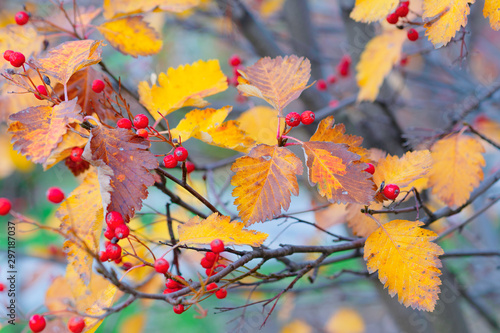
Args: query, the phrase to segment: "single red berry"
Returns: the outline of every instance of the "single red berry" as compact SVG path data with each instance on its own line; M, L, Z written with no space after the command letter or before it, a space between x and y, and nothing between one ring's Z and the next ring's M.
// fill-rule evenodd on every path
M227 295L227 290L225 289L221 289L217 290L215 294L218 299L224 299Z
M409 7L409 5L410 1L401 1L400 4L400 6L404 6Z
M339 105L339 101L335 99L333 99L329 101L329 107L334 108L338 106Z
M105 251L100 251L99 256L100 261L103 262L107 262L109 258L107 252Z
M164 157L163 162L165 167L168 168L174 168L177 166L178 162L173 155L168 155Z
M108 213L107 214L105 219L108 226L109 227L114 230L117 227L122 224L124 224L124 220L120 212L112 211Z
M0 292L3 292L5 289L5 285L2 283L0 283Z
M9 214L12 205L9 199L5 198L0 198L0 216L4 216L8 214Z
M113 229L108 226L105 231L104 234L105 238L109 239L107 240L112 240L112 239L117 236L116 235L114 229Z
M185 161L187 159L188 155L188 151L183 147L177 147L174 151L173 155L175 159L179 162Z
M81 333L85 327L85 322L83 318L79 316L75 317L72 317L68 322L68 328L71 332L76 333Z
M46 193L47 200L53 203L59 203L63 201L65 197L64 193L60 188L56 187L52 187L48 189Z
M120 245L116 244L110 244L106 246L106 252L109 260L116 260L120 258L122 253L122 249L121 249Z
M117 127L120 128L131 129L132 127L132 123L129 119L125 118L122 118L117 121Z
M395 12L390 14L386 17L387 22L390 24L394 25L398 23L399 18L398 14L396 14Z
M341 77L347 77L350 75L350 71L351 59L349 55L344 55L337 66L337 71Z
M186 161L186 170L188 174L194 171L195 170L195 166L194 163L190 162L191 161Z
M203 268L208 269L212 267L213 267L214 263L214 261L209 261L206 257L202 258L200 264Z
M400 189L397 185L393 184L388 184L384 186L383 193L386 198L390 200L395 200L399 194L400 193Z
M138 114L134 119L133 121L135 128L139 129L143 129L149 126L149 120L147 116L143 114Z
M149 135L148 131L145 129L138 129L136 133L139 136L144 137L142 138L147 139Z
M205 271L207 276L209 277L216 274L218 272L215 272L215 270L211 268L210 269L206 269L206 271Z
M36 89L38 93L35 93L34 96L39 100L43 100L43 97L40 96L47 96L48 94L47 90L44 85L38 85Z
M367 163L368 165L369 166L365 169L363 170L373 175L375 171L375 168L373 164L371 163Z
M6 61L10 61L10 58L11 54L15 51L10 50L6 50L3 55L3 56Z
M166 284L165 284L168 289L182 289L184 286L184 284L173 279L167 279ZM176 278L180 280L184 280L185 279L181 276L176 276Z
M25 56L20 52L14 52L10 54L9 60L10 62L13 67L21 67L25 62Z
M215 253L219 253L224 251L225 247L223 241L219 239L215 239L210 243L211 249L211 251Z
M327 89L327 84L325 80L323 79L319 79L318 81L317 79L316 86L317 90L322 91L328 90Z
M237 66L241 64L241 59L239 55L235 54L229 58L228 63L233 67Z
M29 326L32 331L36 333L36 332L40 332L44 330L46 326L46 322L44 317L42 315L36 314L32 316L29 321Z
M182 314L185 311L184 306L183 304L179 304L173 307L173 309L174 313L178 314Z
M218 288L218 285L217 284L213 282L214 283L211 283L206 286L206 290L209 291L210 291L214 290Z
M168 261L162 258L158 259L157 259L154 264L154 269L155 267L156 272L161 273L163 274L168 272L170 266Z
M315 118L315 116L314 112L307 110L308 111L304 111L301 115L301 121L304 125L308 125L314 122Z
M69 156L72 161L76 163L78 163L82 161L82 159L81 157L84 150L82 148L78 147L74 147L71 152L70 156Z
M328 84L332 84L336 83L337 79L337 77L336 76L332 74L333 75L329 75L327 78L327 80Z
M287 125L291 127L295 127L299 125L301 121L301 117L299 113L295 112L291 112L285 117L285 121Z
M122 224L118 226L117 226L114 231L115 234L118 239L123 239L128 237L130 232L130 231L127 225L123 224Z
M206 252L205 257L208 261L213 262L215 262L217 259L217 254L216 254L212 252Z
M96 93L100 93L104 90L105 86L105 83L101 80L97 79L93 81L92 86L92 90Z
M412 28L408 30L407 35L407 36L410 41L414 41L418 40L419 36L419 33L414 29Z
M27 13L23 11L20 11L15 14L15 20L18 25L24 25L29 22L29 17L28 13Z
M400 17L406 17L408 15L409 11L409 10L408 6L401 5L396 9L395 14Z

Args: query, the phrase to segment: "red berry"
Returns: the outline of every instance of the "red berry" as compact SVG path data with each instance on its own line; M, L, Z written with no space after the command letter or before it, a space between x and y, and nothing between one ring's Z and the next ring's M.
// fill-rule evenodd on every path
M53 203L59 203L63 201L65 197L64 193L60 188L56 187L51 187L46 191L47 200Z
M180 162L184 161L187 159L188 155L188 151L183 147L177 147L174 151L173 155L176 160Z
M44 85L38 85L36 89L38 93L35 93L34 96L39 100L43 100L43 97L40 96L46 96L48 95L47 90Z
M398 14L394 13L389 14L386 18L386 19L389 24L393 24L394 25L398 23L399 18Z
M419 36L419 33L414 29L412 28L408 30L407 35L407 36L410 41L414 41L418 40Z
M235 54L231 56L228 61L230 65L230 66L234 67L240 65L241 63L241 59L239 55Z
M373 164L371 163L367 163L368 165L369 166L365 169L363 170L373 175L375 171L375 168Z
M46 326L46 322L44 317L42 315L36 314L32 316L29 321L29 326L32 331L36 333L36 332L40 332L44 330Z
M316 82L316 86L317 90L322 91L328 90L327 89L327 84L325 80L324 79L320 79Z
M173 309L174 313L178 314L182 314L185 311L184 306L183 304L179 304L173 307Z
M391 200L395 200L399 194L400 193L400 189L397 185L393 184L388 184L384 186L383 192L384 196L388 199Z
M180 289L184 288L184 284L173 279L167 279L166 283L166 287L170 289ZM185 279L181 276L177 276L175 277L179 280L183 280Z
M206 286L206 290L209 291L211 291L218 288L218 285L217 284L213 282L214 283L211 283Z
M68 322L68 328L71 332L76 333L81 333L85 327L85 322L83 318L78 316L79 317L72 317Z
M13 67L20 67L24 64L25 60L25 56L20 52L14 52L10 54L9 60L10 62Z
M188 174L194 171L195 170L195 166L193 162L187 161L186 164L186 170Z
M309 111L304 111L301 115L301 121L304 125L308 125L314 122L315 118L315 116L314 112L307 110Z
M130 231L127 225L123 224L121 224L115 228L114 232L117 238L120 239L127 238L129 235Z
M213 267L214 263L214 261L210 261L206 258L204 258L206 257L202 258L200 264L203 268L208 269Z
M112 211L108 213L107 214L105 219L108 226L109 227L114 230L117 227L122 224L124 224L124 220L122 216L119 212L113 211Z
M6 61L10 61L10 58L11 54L15 51L10 50L6 50L3 55L3 56Z
M131 129L132 127L132 123L129 119L125 118L122 118L117 121L117 127L120 128Z
M338 106L339 105L339 101L335 99L331 100L329 102L329 107L334 108Z
M224 299L227 295L227 290L225 289L221 289L217 290L215 294L218 299Z
M107 252L105 251L100 251L99 256L99 258L101 262L105 262L108 261L109 258Z
M168 168L174 168L177 166L178 162L173 155L168 155L164 157L163 162L165 167Z
M120 245L116 244L110 244L106 246L106 252L109 260L116 260L120 258L122 253L122 249L121 249Z
M330 84L332 84L336 83L337 79L337 77L336 76L332 74L333 75L329 75L327 78L327 82Z
M2 283L0 283L0 292L3 292L5 289L5 285Z
M142 114L138 114L134 119L133 121L134 125L137 129L143 129L147 127L148 127L149 121L148 117L146 115Z
M25 25L29 20L29 16L26 12L22 11L20 11L15 14L15 20L18 25Z
M295 127L299 125L301 121L301 117L299 113L295 112L291 112L285 117L285 121L287 125L291 127Z
M337 66L337 72L338 72L340 76L345 77L349 76L350 72L351 59L349 55L344 55Z
M168 272L170 266L168 261L162 258L158 259L157 259L154 264L154 269L155 267L156 272L161 273L163 274Z
M409 10L408 6L401 5L396 9L395 14L400 17L406 17L408 15L409 11Z
M138 129L136 133L139 136L144 137L142 138L147 139L149 135L148 131L145 129Z
M105 83L101 80L97 79L93 81L92 86L92 90L96 93L100 93L104 90L105 86Z
M210 244L212 252L217 253L223 252L225 248L223 241L219 239L214 239Z
M400 6L404 6L409 7L409 2L411 1L401 1L400 4Z
M108 226L105 231L104 234L105 238L110 239L108 240L112 240L115 236L116 238L116 235L114 229L113 229Z
M9 213L12 206L11 201L6 198L0 198L0 216L4 216L8 214Z
M176 292L177 291L181 290L180 288L176 288L172 289L168 288L164 290L163 294L167 294Z
M207 252L205 255L205 257L208 261L213 262L215 262L217 258L217 255L215 253L211 252Z
M72 161L76 163L78 163L82 161L82 159L81 157L84 150L82 148L78 147L74 147L71 152L70 156L69 156Z

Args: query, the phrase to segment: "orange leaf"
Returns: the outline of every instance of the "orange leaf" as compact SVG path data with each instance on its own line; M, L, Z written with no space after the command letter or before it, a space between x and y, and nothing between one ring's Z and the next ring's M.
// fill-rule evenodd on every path
M326 197L330 202L347 203L355 203L368 204L373 198L374 193L373 184L369 178L369 174L362 170L366 169L366 164L362 163L353 163L359 160L359 155L349 152L345 145L325 142L304 142L302 146L306 155L306 161L308 169L309 183L313 186L318 183L318 191L321 195Z
M82 122L81 110L77 103L76 98L67 102L63 102L53 107L49 106L45 106L31 107L10 116L9 119L13 121L9 128L9 132L13 134L12 141L16 150L17 150L28 159L35 163L44 163L62 139L63 135L68 131L66 125L72 122L78 121Z
M378 228L366 241L364 249L364 258L367 262L368 272L373 273L379 271L379 279L388 289L391 297L397 293L399 302L420 310L433 311L440 291L441 282L439 278L441 263L438 256L444 253L441 247L431 241L438 236L432 231L421 228L422 222L414 222L402 220L394 220Z
M231 184L237 187L231 192L236 199L234 203L237 207L241 219L248 225L258 222L262 222L273 218L281 213L281 209L288 210L290 203L291 193L298 196L299 190L296 175L300 175L303 171L303 167L299 158L286 148L261 144L252 149L248 155L237 159L230 169L237 174L232 177Z
M142 202L148 195L148 187L153 185L155 181L149 171L158 167L158 162L154 155L149 151L150 141L136 135L130 130L118 128L109 129L103 126L96 126L91 131L91 136L82 156L93 165L98 168L99 179L102 197L106 211L119 211L127 221L134 215L136 210L142 208Z
M432 150L433 165L429 177L429 186L432 187L432 193L437 195L446 205L457 207L465 203L468 199L473 189L477 186L484 177L482 169L486 163L482 154L485 150L481 143L473 137L457 134L452 134L434 143Z
M130 14L135 14L150 11L157 8L164 11L177 12L182 12L198 5L201 0L150 0L146 1L128 0L104 0L103 9L104 7L104 15L107 19Z
M86 40L79 41L71 41L63 43L52 49L43 57L36 59L35 64L42 70L40 71L54 78L63 85L65 85L74 73L84 68L100 62L101 60L101 47L102 41Z
M273 106L278 112L281 117L283 114L283 109L291 102L298 98L304 89L308 89L307 83L310 77L310 64L309 60L303 57L299 58L294 55L283 57L278 57L273 59L266 57L261 59L255 64L240 72L242 76L238 78L240 83L236 88L247 96L254 96L263 99Z

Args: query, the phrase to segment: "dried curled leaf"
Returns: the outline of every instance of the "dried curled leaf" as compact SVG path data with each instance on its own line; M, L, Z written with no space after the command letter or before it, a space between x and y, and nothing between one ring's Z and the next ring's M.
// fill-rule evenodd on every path
M12 140L14 144L14 148L28 159L35 163L45 163L48 158L60 142L67 131L67 125L70 123L83 120L80 114L81 109L77 104L76 98L67 102L63 102L54 106L41 106L28 108L12 115L8 118L14 122L9 125L9 132L13 135Z
M485 18L488 16L491 27L495 30L500 30L500 0L485 0L485 6L484 4L483 14Z
M225 245L249 245L255 247L260 247L268 236L264 233L251 230L244 230L245 224L241 222L231 221L229 216L220 216L216 212L204 220L196 216L192 218L185 224L180 224L178 228L179 242L185 244L208 244L215 239L221 239Z
M356 203L367 204L372 200L375 193L373 189L373 184L369 178L369 174L362 170L366 169L366 164L362 163L354 163L359 161L359 155L349 152L346 145L327 142L305 142L302 144L306 157L306 161L308 169L308 178L311 186L318 185L318 191L320 195L325 196L331 203Z
M357 99L359 101L375 101L385 77L389 74L395 64L399 63L401 57L403 44L407 39L407 34L405 30L394 29L385 31L381 34L371 39L366 46L356 67L357 72L356 77L357 82L360 89Z
M105 22L97 27L97 28L105 38L109 41L112 46L121 52L135 57L152 55L157 53L161 50L163 43L158 33L148 23L144 21L142 16L132 16Z
M154 155L149 151L150 141L136 135L130 130L118 128L109 129L103 126L96 126L91 131L91 135L82 157L97 168L103 205L106 211L116 211L121 213L125 220L129 220L142 205L142 200L148 197L148 187L153 185L155 181L149 171L158 167L158 162Z
M240 72L242 76L238 78L239 84L236 88L247 96L254 96L263 99L273 106L278 112L281 117L283 114L283 109L290 103L299 97L302 92L308 88L307 83L310 77L310 61L306 58L292 55L284 57L279 57L272 59L269 57L262 58L253 65Z
M236 173L231 180L231 184L237 187L233 190L232 195L237 198L234 203L237 207L241 219L248 225L258 222L262 222L273 218L281 213L281 209L288 210L290 203L291 193L298 196L299 190L296 175L300 175L303 171L303 167L299 158L286 148L261 144L252 149L248 155L237 159L230 169Z
M356 0L354 8L351 12L350 16L353 20L363 22L371 22L378 21L383 19L390 13L395 10L400 1L397 0Z
M63 43L52 49L44 56L35 60L36 65L40 68L41 72L54 78L60 83L65 85L74 73L86 67L99 63L101 59L102 48L101 47L102 41L86 40L79 41L71 41Z
M432 153L433 164L429 176L429 186L432 187L432 192L447 205L455 207L460 206L466 202L474 188L479 185L484 176L482 169L486 163L482 154L485 150L481 143L473 137L457 134L452 134L436 142L431 149Z
M277 144L278 113L276 110L266 106L256 106L244 112L243 112L237 120L240 124L240 128L247 133L247 135L253 139L257 144L264 143L262 144L272 145ZM285 122L283 118L279 118L281 124L280 128L284 128Z
M218 93L227 89L227 79L221 70L218 60L212 60L204 61L200 60L195 63L168 69L167 73L160 73L158 76L158 85L154 84L151 86L145 81L140 82L138 89L141 103L146 107L155 120L160 119L159 111L162 115L166 115L184 106L205 107L208 103L202 98Z
M388 289L391 297L397 293L399 302L420 310L433 311L440 291L441 282L439 278L441 263L438 256L444 253L440 246L431 241L438 236L432 231L420 228L423 223L400 220L394 220L383 225L367 238L364 249L364 258L369 272L373 273L378 270L379 279Z
M198 5L201 0L150 0L146 1L128 0L104 0L103 9L104 7L104 18L109 19L121 16L146 12L156 9L172 12L182 12Z

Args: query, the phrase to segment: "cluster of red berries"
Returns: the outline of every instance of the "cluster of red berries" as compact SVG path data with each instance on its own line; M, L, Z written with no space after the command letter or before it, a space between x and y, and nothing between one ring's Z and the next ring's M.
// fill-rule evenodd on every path
M300 114L296 112L291 112L285 117L285 121L287 125L291 127L295 127L299 125L301 122L305 125L308 125L314 122L315 118L315 116L314 112L307 110Z
M53 203L57 204L63 201L65 197L65 195L63 191L58 187L52 187L47 190L46 195L48 201Z
M389 24L394 24L392 25L398 24L400 18L403 18L407 16L409 12L409 1L402 1L394 12L390 14L386 17L386 19ZM419 32L412 28L410 28L407 33L407 36L410 41L414 41L418 40L419 36Z
M120 263L121 261L122 250L118 242L121 239L127 238L130 234L130 230L127 225L126 225L122 216L119 212L112 211L107 214L105 219L107 226L104 235L110 241L106 242L105 251L100 251L100 260L104 262L110 260L115 261L115 263Z
M167 155L164 157L163 162L165 167L168 168L175 168L178 164L178 162L182 162L186 161L186 168L188 173L191 173L195 168L194 164L191 162L186 160L188 156L188 152L185 148L180 146L181 147L176 147L173 153L174 154Z
M344 55L341 59L337 65L336 69L339 76L342 77L348 77L350 74L351 59L349 55ZM337 76L333 74L331 74L326 79L321 79L317 80L316 85L317 90L321 91L325 91L327 90L329 85L334 85L337 81Z
M45 329L46 325L46 321L43 315L35 314L30 318L29 322L29 326L32 331L36 333L41 332ZM75 316L70 318L68 322L68 328L70 332L75 333L81 333L84 329L86 325L84 320L85 319L79 316Z
M0 216L4 216L8 214L9 214L10 211L12 206L11 202L9 199L5 198L1 197L3 198L0 198Z
M237 71L242 69L243 67L242 65L241 67L242 61L239 55L235 54L228 59L229 64L232 68L233 72L233 76L230 78L228 78L228 84L230 85L237 86L238 84L238 77L242 75Z
M27 24L29 20L29 14L23 11L20 11L16 13L14 19L15 17L15 21L18 25L22 25L20 26Z
M117 127L119 128L132 129L133 126L136 130L136 134L146 139L149 135L147 129L149 125L149 120L147 116L143 114L138 114L133 120L133 124L129 119L125 118L121 118L121 119L117 121Z
M9 61L12 66L17 68L23 66L26 60L24 54L20 52L16 52L11 50L6 50L3 55L4 59L7 61Z

